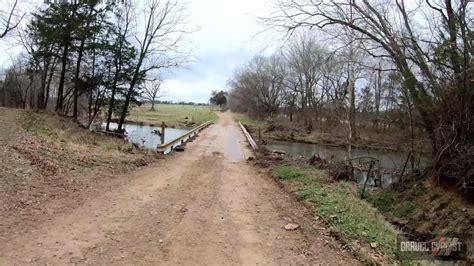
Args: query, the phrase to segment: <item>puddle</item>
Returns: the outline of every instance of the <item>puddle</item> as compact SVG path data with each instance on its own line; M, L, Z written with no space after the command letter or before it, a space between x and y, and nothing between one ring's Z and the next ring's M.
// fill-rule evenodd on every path
M243 160L244 156L241 146L240 141L239 143L240 135L239 137L240 132L234 127L229 126L224 128L227 130L224 132L225 136L224 145L224 156L229 160L232 162L238 162Z

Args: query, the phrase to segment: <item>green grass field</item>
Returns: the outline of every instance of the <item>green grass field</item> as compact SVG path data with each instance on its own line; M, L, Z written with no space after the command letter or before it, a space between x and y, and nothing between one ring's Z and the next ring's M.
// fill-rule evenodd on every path
M207 121L217 119L217 113L208 106L177 105L165 104L157 104L155 107L155 111L150 111L151 105L143 105L139 107L134 107L127 118L127 120L138 121L160 125L161 122L165 122L167 126L184 127L188 127L194 124L198 125Z
M234 117L237 122L239 121L243 124L254 128L262 128L266 126L267 122L268 121L260 120L256 120L249 118L247 114L237 113L236 114L235 112Z

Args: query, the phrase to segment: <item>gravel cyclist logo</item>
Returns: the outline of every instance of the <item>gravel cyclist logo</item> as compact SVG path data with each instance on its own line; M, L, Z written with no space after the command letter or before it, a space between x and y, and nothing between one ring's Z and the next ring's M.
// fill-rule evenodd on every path
M430 257L435 259L450 260L461 260L465 257L466 243L458 237L438 237L429 241L409 241L403 236L399 236L398 247L400 253L408 255L411 259L418 258L428 258Z
M437 241L435 241L431 242L431 255L441 257L448 257L455 253L458 253L462 251L462 242L457 238L452 238L442 237Z

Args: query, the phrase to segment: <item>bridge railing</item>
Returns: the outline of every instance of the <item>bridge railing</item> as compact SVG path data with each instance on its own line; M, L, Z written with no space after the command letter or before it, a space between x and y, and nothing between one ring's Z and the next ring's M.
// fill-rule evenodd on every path
M249 132L246 129L239 120L239 125L241 128L246 138L250 145L253 150L257 150L258 148L257 144L256 143L253 139Z
M176 147L181 145L183 144L194 137L202 130L214 123L214 121L208 121L190 130L186 133L185 134L170 141L166 143L158 145L157 148L157 152L162 153L164 153L169 150L171 151L175 149Z

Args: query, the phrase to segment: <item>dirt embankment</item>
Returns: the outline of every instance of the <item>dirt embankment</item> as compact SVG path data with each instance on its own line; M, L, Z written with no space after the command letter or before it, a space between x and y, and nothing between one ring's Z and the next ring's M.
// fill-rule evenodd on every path
M132 149L130 145L122 140L95 134L81 128L66 118L47 114L39 114L23 110L0 108L0 158L1 162L0 173L0 240L12 230L17 233L23 232L35 227L40 223L53 217L55 213L79 205L92 193L100 193L103 184L114 179L117 174L125 173L154 161L155 157Z
M425 241L439 237L458 237L464 241L469 241L466 246L467 250L467 256L470 261L474 261L474 205L472 191L461 191L456 184L447 184L442 182L428 173L426 177L415 176L407 177L403 184L399 183L394 185L388 189L377 193L373 193L368 199L386 218L408 235L412 240Z

